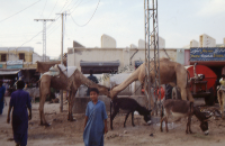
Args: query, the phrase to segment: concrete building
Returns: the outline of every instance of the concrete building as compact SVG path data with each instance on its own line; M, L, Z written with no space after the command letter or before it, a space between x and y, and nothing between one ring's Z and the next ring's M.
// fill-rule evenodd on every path
M136 45L132 44L130 44L130 48L138 48Z
M93 69L95 73L100 73L123 72L127 67L126 71L133 70L139 65L144 62L145 58L145 49L143 48L144 49L138 48L140 49L132 48L68 48L68 52L67 59L68 66L76 66L84 73L89 73L89 69ZM166 49L166 50L170 57L173 61L176 61L177 55L177 49ZM164 50L160 50L160 58L167 57L165 53ZM151 55L153 55L153 50L151 50ZM74 49L74 53L73 54L73 49Z
M141 39L139 39L138 42L138 48L145 48L145 40Z
M43 60L43 56L41 56L34 52L34 48L30 47L0 47L0 79L6 80L10 80L12 84L20 78L24 80L26 82L30 82L28 83L34 82L34 83L39 79L39 75L40 74L36 73L36 68L37 66L36 61L41 61ZM49 57L45 57L47 58L48 61L49 59Z
M165 46L166 42L164 38L160 37L159 38L159 48L165 48ZM139 39L138 44L138 48L145 48L145 41L141 39ZM153 48L153 47L152 46L152 48Z
M193 39L193 40L190 41L190 47L199 47L199 45L198 41L197 41Z
M223 43L225 48L225 38L223 38Z
M112 37L105 34L104 33L101 37L101 48L116 48L116 40Z
M199 44L200 42L199 47L216 47L216 40L212 37L206 34L202 34L201 36L200 34L199 40Z

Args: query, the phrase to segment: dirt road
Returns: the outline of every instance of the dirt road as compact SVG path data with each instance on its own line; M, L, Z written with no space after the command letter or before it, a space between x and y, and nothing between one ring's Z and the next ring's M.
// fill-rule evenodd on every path
M195 134L189 135L185 134L186 119L182 119L180 122L171 124L171 122L169 126L171 130L167 133L165 132L161 133L159 129L159 123L152 126L147 126L141 116L135 115L135 121L136 126L132 128L131 124L130 117L128 119L126 128L123 128L123 124L125 116L124 114L119 114L114 121L114 131L109 130L109 131L105 136L105 146L147 146L151 145L156 146L188 146L192 145L199 146L225 146L225 120L217 120L211 119L209 122L209 136L204 136L199 127L199 123L195 117L193 117L192 122L192 129ZM67 122L67 112L66 110L62 113L59 112L59 104L51 104L45 103L45 113L47 120L51 123L50 127L46 128L39 125L38 104L33 104L33 119L29 121L28 142L28 146L70 146L74 145L79 146L83 146L83 140L82 138L83 132L84 114L78 114L74 115L77 121L73 122ZM0 146L13 146L16 144L12 140L12 134L11 125L6 123L6 121L8 106L6 106L3 114L0 118ZM153 132L153 137L149 135ZM66 104L63 109L66 109ZM9 99L7 97L7 102Z

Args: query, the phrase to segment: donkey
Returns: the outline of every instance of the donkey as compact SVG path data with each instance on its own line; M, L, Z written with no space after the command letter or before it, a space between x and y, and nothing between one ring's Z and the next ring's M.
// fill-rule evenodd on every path
M168 133L168 127L167 122L168 124L168 118L172 115L173 117L178 119L188 117L188 120L186 129L186 133L192 133L191 128L191 118L194 114L200 122L200 126L201 130L206 134L204 135L208 135L209 131L208 130L208 119L211 117L206 117L206 115L200 111L197 107L194 106L193 102L183 100L179 100L169 99L167 100L165 100L162 107L161 116L161 122L160 129L161 127L161 132L163 131L162 126L163 121L165 121L166 125L166 130Z
M132 125L135 126L134 123L134 111L138 111L139 113L140 114L144 116L144 119L146 123L151 124L151 114L150 116L151 110L149 110L144 107L143 107L137 103L138 102L133 99L129 98L118 98L116 96L110 104L110 126L112 130L113 128L113 120L119 111L119 109L127 110L128 111L126 116L125 118L124 127L126 127L126 121L130 113L131 113L132 119ZM111 109L113 105L113 112L111 115Z

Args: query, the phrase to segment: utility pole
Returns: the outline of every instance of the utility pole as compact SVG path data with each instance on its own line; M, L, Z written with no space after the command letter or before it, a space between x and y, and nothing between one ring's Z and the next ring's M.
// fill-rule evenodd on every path
M61 43L61 64L63 64L63 53L64 39L64 16L70 15L66 12L61 12L63 13L58 13L55 15L61 15L62 21L62 33L61 40L62 38ZM60 111L63 112L63 92L61 89L61 100L60 107Z
M144 4L145 24L145 71L146 75L145 86L145 91L146 95L150 101L151 105L150 104L150 109L158 111L157 100L159 99L156 94L156 98L154 94L154 90L157 91L157 89L160 89L160 66L159 57L160 59L159 52L159 36L158 17L158 0L144 0ZM154 80L152 80L151 75L154 75ZM153 52L150 51L150 49L153 49ZM160 107L161 105L161 100L160 102ZM160 94L159 97L161 96Z
M55 21L55 19L33 19L38 22L39 21L43 21L43 62L46 62L46 22L49 21Z

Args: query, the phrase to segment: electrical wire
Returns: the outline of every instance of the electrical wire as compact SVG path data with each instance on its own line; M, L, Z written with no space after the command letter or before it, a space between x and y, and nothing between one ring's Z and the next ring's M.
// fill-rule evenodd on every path
M42 13L40 16L43 16L43 12L44 12L46 6L47 0L45 2L45 3Z
M23 43L21 43L23 44L18 47L17 48L21 47L30 42L31 41L40 34L43 32L41 31L39 32L30 39L27 41ZM46 29L48 29L52 26L53 22L47 26ZM57 21L59 17L55 20Z
M72 12L69 12L72 14L77 7L81 4L82 0L79 0L75 3L74 4L71 8L71 9L68 10ZM70 10L74 9L73 10L73 11ZM74 5L77 4L76 6ZM74 6L75 6L75 7L74 8Z
M0 19L0 23L11 18L12 17L17 15L27 9L31 7L37 3L41 1L42 0L39 0L34 3L25 8L10 16L1 20Z
M55 7L58 2L58 0L57 0L49 16L50 17L55 8Z
M96 8L91 17L85 24L81 25L76 22L73 18L71 14L71 17L73 21L77 26L82 27L86 26L91 20L95 14L98 8L100 1L101 0L99 0Z

